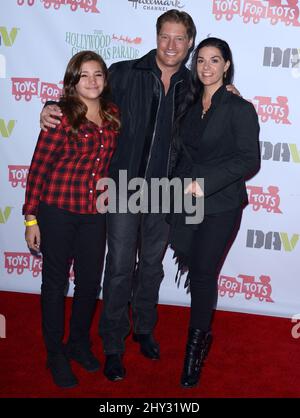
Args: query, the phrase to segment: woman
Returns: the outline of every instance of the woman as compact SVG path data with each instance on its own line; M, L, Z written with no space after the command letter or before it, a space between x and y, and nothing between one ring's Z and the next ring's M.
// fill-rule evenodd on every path
M198 198L204 197L204 220L196 228L183 224L183 216L172 215L170 241L181 264L183 255L189 271L188 278L191 294L191 314L181 383L182 387L193 387L198 383L203 362L211 342L211 319L217 296L217 278L221 263L237 229L241 216L242 208L247 202L245 179L254 174L259 168L259 151L258 140L259 128L257 115L252 104L226 90L226 85L232 83L234 70L232 56L229 46L225 41L215 38L207 38L200 43L194 52L191 65L191 80L189 92L182 107L182 111L175 124L174 139L178 154L178 158L174 173L175 177L194 179L185 189L185 193L189 193ZM204 191L195 179L204 177Z
M43 257L41 296L43 334L48 355L47 364L51 371L54 382L61 387L73 387L78 383L69 363L69 359L77 360L87 371L95 371L99 369L99 363L90 348L89 330L100 285L105 247L105 215L96 212L96 184L99 179L107 176L109 164L116 146L116 138L120 125L117 108L109 102L108 74L106 65L99 55L91 51L83 51L73 56L67 66L64 78L63 95L59 103L64 115L57 127L40 133L31 164L27 181L25 203L23 207L26 229L25 238L29 248L34 251L41 250ZM63 347L64 325L64 291L68 282L70 262L73 258L75 285L70 326L70 333L67 345Z

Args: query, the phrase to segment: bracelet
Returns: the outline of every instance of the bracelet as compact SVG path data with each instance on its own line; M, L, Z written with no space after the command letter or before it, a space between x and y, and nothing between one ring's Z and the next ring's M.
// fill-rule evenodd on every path
M35 220L25 221L24 220L24 224L26 227L30 226L37 225L37 219L33 219Z

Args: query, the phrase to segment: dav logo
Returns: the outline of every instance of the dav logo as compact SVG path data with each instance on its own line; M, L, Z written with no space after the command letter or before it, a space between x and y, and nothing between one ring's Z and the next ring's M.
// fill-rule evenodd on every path
M13 207L5 207L3 211L0 207L0 224L5 224L10 216L11 212L11 211Z
M289 162L300 163L300 153L298 149L296 144L281 143L281 142L274 144L268 141L260 141L260 146L261 156L262 160L268 160L285 162Z
M99 13L99 11L96 6L97 6L97 1L99 0L39 0L43 3L44 7L44 8L49 9L52 5L55 10L59 10L61 6L70 6L71 11L75 11L78 9L82 9L86 12ZM32 6L35 2L35 0L27 0L27 5ZM25 0L17 0L17 4L21 6L25 3Z
M270 276L265 275L261 275L257 281L255 280L255 276L241 274L236 277L223 275L220 275L218 281L218 288L219 294L222 298L227 294L231 298L238 294L243 294L246 300L249 300L253 297L257 299L262 302L269 302L274 303L274 301L271 297L272 289Z
M287 0L285 1L277 0L213 0L213 13L218 21L224 16L228 21L232 20L233 16L237 15L243 18L243 23L249 23L251 20L255 24L259 23L261 19L266 19L270 21L273 26L279 22L284 22L285 25L300 26L299 19L299 7L297 6L298 0Z
M276 102L272 102L272 97L256 96L252 99L254 100L249 100L254 106L257 112L260 117L262 122L266 122L270 119L274 120L277 123L288 124L292 124L288 119L289 111L288 102L288 98L284 96L277 96Z
M8 175L9 183L10 181L12 187L15 188L19 185L23 188L27 187L26 186L27 177L29 170L29 166L21 165L8 165Z
M12 95L15 96L15 100L19 101L23 98L27 101L31 100L33 95L41 98L41 102L44 103L48 100L59 100L62 93L62 87L59 86L62 85L62 80L57 84L46 82L41 82L40 89L39 88L39 78L11 78L12 82Z
M15 126L16 120L9 120L7 123L4 119L0 119L0 133L2 137L6 138L10 137L11 134Z
M246 246L249 248L254 248L258 249L262 248L270 250L274 250L281 251L283 246L283 250L290 252L294 250L299 239L299 234L293 234L291 240L286 232L274 232L270 231L266 233L260 230L253 230L251 229L247 231L247 235Z
M257 211L262 208L267 210L267 212L282 213L279 207L280 202L279 189L277 186L270 186L267 188L268 192L263 192L263 187L259 186L247 186L249 202L252 206L254 211Z
M9 32L8 29L5 27L0 27L0 46L10 47L14 44L19 28L12 28Z
M278 47L265 47L264 50L263 62L263 66L270 67L294 68L300 68L300 48L290 48L282 49Z

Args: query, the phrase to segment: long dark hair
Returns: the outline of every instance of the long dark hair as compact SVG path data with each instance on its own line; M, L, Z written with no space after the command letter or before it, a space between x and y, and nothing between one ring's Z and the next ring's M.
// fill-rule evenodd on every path
M234 65L231 50L227 42L221 39L213 37L209 37L201 41L193 52L190 69L190 79L187 93L184 100L180 106L178 111L178 115L175 120L173 133L174 143L178 150L180 147L179 128L182 120L189 108L199 99L202 94L204 87L197 74L197 62L199 50L204 47L214 47L218 49L225 62L230 61L230 66L226 72L226 76L223 77L223 85L232 84L234 75Z
M76 86L80 79L82 64L91 61L95 61L99 63L104 76L104 88L99 98L99 113L102 120L110 123L112 129L119 130L120 126L120 121L114 110L115 108L111 105L110 96L110 88L108 82L108 70L104 61L100 55L92 51L81 51L73 56L68 63L65 73L63 83L63 93L60 101L60 105L64 114L66 115L72 127L73 133L77 133L79 127L86 119L87 107L79 98L76 90Z

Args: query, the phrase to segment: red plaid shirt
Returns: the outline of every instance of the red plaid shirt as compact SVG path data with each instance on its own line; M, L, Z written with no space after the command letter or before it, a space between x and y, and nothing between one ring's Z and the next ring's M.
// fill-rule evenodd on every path
M116 139L117 133L111 129L109 123L105 124L100 128L91 121L81 125L77 135L72 134L67 119L64 115L61 122L56 128L50 129L46 132L41 131L36 146L28 175L23 215L36 215L40 201L75 213L88 214L97 213L96 204L97 195L96 184L98 180L108 175L108 170L111 159L116 147ZM116 112L116 108L112 109Z

